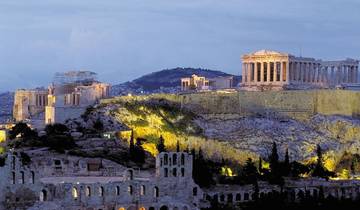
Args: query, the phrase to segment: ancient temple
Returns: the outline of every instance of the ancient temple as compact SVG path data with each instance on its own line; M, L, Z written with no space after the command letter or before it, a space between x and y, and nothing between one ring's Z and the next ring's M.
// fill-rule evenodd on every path
M242 56L242 89L249 90L272 90L295 89L328 88L334 88L338 86L349 84L358 84L358 69L359 61L352 59L348 59L341 61L324 61L313 58L299 57L286 53L282 53L274 51L264 50Z

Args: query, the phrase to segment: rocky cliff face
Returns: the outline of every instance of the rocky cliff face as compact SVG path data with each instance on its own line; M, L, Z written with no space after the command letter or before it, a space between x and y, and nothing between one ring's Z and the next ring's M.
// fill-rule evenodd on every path
M282 158L287 147L292 160L312 161L318 144L325 151L325 165L330 169L335 169L344 153L360 154L359 148L360 136L360 120L356 118L333 115L326 116L322 115L315 115L305 121L282 117L270 116L252 116L242 117L238 115L224 117L217 115L202 114L197 112L199 107L193 110L180 108L178 102L159 98L143 97L121 97L102 105L106 107L112 106L117 108L113 112L117 120L135 130L136 135L149 140L148 144L153 144L160 135L164 135L166 145L171 148L175 146L177 140L181 141L182 147L188 146L197 148L201 147L209 157L218 158L224 157L242 162L248 157L257 158L257 156L267 157L270 153L272 142L276 142L279 149L280 156ZM159 102L167 104L159 107Z

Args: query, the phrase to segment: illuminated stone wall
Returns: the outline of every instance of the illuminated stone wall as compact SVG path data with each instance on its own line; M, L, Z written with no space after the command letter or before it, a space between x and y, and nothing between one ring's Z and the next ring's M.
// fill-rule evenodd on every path
M176 95L155 95L151 97L164 98L173 101L181 102L183 106L191 109L198 113L209 117L232 118L255 115L262 116L287 116L298 119L306 119L316 114L329 115L360 116L360 92L345 90L309 90L307 91L300 90L296 91L276 91L254 92L245 91L225 93L209 92L189 94Z

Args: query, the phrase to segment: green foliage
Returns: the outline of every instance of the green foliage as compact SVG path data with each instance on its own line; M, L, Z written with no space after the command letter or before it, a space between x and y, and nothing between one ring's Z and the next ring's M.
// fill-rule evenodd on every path
M9 132L9 139L15 139L18 135L22 136L20 137L25 141L33 139L37 137L37 132L31 129L26 123L20 122L19 121Z
M329 179L329 177L331 177L335 175L334 173L327 170L323 165L322 149L321 149L320 145L317 145L317 162L312 172L312 176L317 177L326 178L324 179Z
M201 148L200 148L197 155L195 154L195 150L192 150L193 160L193 178L195 182L196 183L201 187L209 187L215 183L213 179L213 174L214 174L211 167L213 165L210 160L205 160L203 155L202 152Z

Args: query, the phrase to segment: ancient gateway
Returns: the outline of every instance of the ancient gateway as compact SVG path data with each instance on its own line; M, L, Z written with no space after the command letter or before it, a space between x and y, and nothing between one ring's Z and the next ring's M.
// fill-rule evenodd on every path
M242 56L242 75L243 77L241 85L243 90L272 90L295 89L329 88L334 88L340 86L350 86L358 83L358 69L359 61L352 59L348 59L340 61L324 61L313 58L299 57L289 54L266 50L262 50L260 51Z

